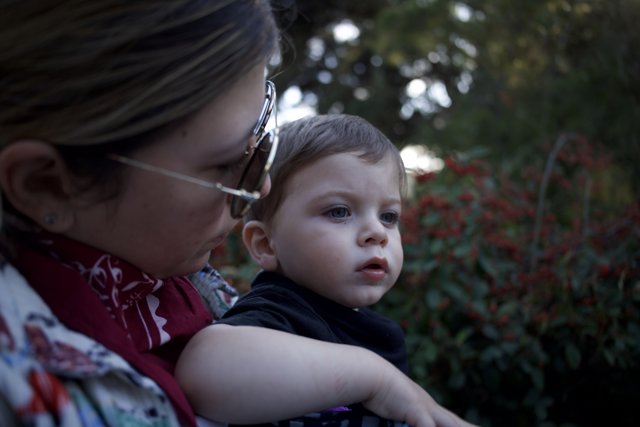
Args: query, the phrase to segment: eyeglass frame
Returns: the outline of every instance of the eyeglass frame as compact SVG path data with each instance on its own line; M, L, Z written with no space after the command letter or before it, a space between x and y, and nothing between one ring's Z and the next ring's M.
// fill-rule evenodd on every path
M251 204L263 197L260 191L268 175L275 158L279 142L277 124L277 110L274 115L275 128L269 131L265 130L272 113L276 107L276 93L275 84L267 79L265 83L266 88L265 99L259 118L252 131L252 135L257 137L256 144L246 150L245 154L248 158L239 180L236 188L229 187L217 182L208 181L168 169L150 164L114 153L107 155L110 159L125 165L187 182L207 188L218 190L231 196L230 204L232 217L238 219L246 214ZM268 139L270 140L271 148L255 186L255 189L251 191L241 188L262 145ZM235 213L235 197L243 201L247 204Z

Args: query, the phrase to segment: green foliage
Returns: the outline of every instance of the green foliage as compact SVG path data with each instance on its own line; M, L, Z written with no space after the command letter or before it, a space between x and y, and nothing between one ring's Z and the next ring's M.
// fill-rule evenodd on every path
M634 404L640 396L637 384L640 377L640 206L636 203L614 201L604 196L610 191L608 175L613 171L609 156L580 136L563 134L548 152L529 159L529 166L513 174L491 168L484 160L467 156L450 156L442 173L417 175L413 197L403 213L405 265L399 282L377 308L405 326L413 377L446 405L465 417L484 426L637 425Z

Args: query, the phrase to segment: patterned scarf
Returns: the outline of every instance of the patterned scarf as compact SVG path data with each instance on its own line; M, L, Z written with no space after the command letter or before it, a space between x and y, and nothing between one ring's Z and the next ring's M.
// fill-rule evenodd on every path
M90 336L123 357L139 370L155 380L170 397L183 420L193 421L193 414L173 376L176 361L180 353L193 334L212 322L213 318L197 291L186 277L156 279L142 272L133 266L113 256L64 237L47 233L39 233L36 247L19 246L13 261L33 288L44 300L58 318L70 328Z

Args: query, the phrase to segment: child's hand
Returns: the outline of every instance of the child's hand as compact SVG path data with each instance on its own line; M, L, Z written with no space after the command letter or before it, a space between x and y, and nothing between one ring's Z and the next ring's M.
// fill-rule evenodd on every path
M387 378L383 378L380 387L371 398L363 402L365 407L383 417L403 421L413 427L473 427L474 425L463 420L437 403L425 390L398 371L390 370Z

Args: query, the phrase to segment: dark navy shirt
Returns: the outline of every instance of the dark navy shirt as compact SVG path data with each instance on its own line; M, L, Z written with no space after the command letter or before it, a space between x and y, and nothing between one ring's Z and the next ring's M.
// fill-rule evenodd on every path
M262 271L253 281L251 291L240 298L217 322L233 325L258 326L282 331L323 341L360 346L368 349L380 355L406 374L408 373L407 357L403 331L398 324L368 308L353 309L334 302L298 285L289 279L277 273ZM262 424L261 426L282 427L407 427L406 423L380 418L360 405L352 405L344 410L330 410L305 415L294 419Z
M224 314L219 322L234 325L259 326L291 333L323 341L361 346L379 354L402 371L408 373L407 357L403 332L398 324L365 307L355 310L323 297L298 285L289 279L277 273L262 271L254 280L251 291L240 298L236 304Z

